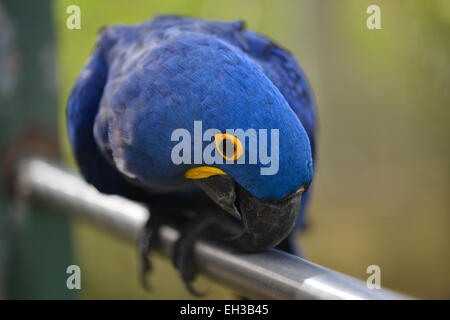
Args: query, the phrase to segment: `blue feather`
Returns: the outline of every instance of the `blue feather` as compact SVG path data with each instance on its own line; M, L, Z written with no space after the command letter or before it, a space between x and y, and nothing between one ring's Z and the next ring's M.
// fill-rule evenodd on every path
M304 75L293 57L269 39L245 29L241 21L228 23L170 16L158 16L152 20L132 26L113 26L104 28L99 35L95 51L75 83L68 101L67 120L70 141L83 176L102 192L121 194L130 197L138 190L144 189L151 193L172 192L191 187L192 182L184 178L184 174L193 164L175 165L169 158L175 142L171 142L171 134L175 129L184 128L193 133L194 121L202 120L204 130L214 128L224 132L228 129L280 129L279 172L274 175L260 175L261 164L231 165L227 163L215 165L229 174L243 187L259 198L266 200L278 200L294 192L302 185L309 185L312 180L315 154L316 118L314 98ZM309 197L309 190L302 201L300 226Z

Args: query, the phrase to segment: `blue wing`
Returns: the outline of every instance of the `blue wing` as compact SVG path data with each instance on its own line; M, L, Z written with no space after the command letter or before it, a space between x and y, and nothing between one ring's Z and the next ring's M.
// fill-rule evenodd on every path
M112 164L106 155L100 151L94 138L93 129L103 91L107 78L108 71L107 64L105 60L105 54L113 44L113 40L100 36L95 50L91 57L77 79L70 94L67 106L67 123L69 139L77 162L80 170L85 179L96 187L100 192L111 194L119 194L131 197L136 190L132 187Z

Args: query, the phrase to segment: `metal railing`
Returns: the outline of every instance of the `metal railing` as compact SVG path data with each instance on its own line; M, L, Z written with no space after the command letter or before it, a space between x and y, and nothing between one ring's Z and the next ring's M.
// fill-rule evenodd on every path
M286 253L273 249L263 253L250 254L240 253L225 245L202 239L195 245L195 256L200 272L213 279L228 286L240 294L252 298L275 299L402 299L406 297L384 289L368 289L365 282L356 279L331 270ZM40 158L29 158L21 161L17 171L17 184L20 194L30 200L37 200L56 206L72 217L82 219L135 244L150 214L146 206L121 197L101 194L96 189L85 182L78 176ZM181 232L175 225L163 224L159 230L158 249L163 255L170 257L175 244Z

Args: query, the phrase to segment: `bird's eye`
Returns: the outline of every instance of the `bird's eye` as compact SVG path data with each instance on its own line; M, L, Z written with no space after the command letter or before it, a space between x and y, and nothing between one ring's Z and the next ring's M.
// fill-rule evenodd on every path
M225 160L236 160L242 156L243 152L243 147L241 141L236 137L232 135L228 134L224 134L220 133L215 135L215 142L216 148L221 155Z

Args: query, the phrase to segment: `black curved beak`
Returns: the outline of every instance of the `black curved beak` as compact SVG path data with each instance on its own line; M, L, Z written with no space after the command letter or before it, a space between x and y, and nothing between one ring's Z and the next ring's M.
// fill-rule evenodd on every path
M194 180L205 192L214 201L224 210L243 222L244 228L241 234L231 240L232 244L241 250L251 252L258 252L267 250L276 246L287 237L292 230L299 214L301 199L303 188L281 200L271 201L266 201L256 197L236 183L229 175L214 175L207 178Z

